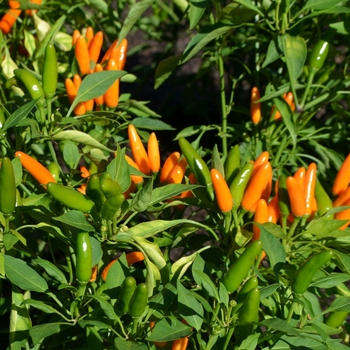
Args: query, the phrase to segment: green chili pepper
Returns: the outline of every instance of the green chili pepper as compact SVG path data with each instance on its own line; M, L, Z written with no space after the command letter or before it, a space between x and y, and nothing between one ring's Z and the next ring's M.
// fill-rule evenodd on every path
M253 289L257 288L258 286L258 278L255 276L253 276L247 280L244 284L239 292L237 297L236 300L237 305L233 308L232 312L233 314L238 312L238 311L242 306L246 298L248 293Z
M115 195L123 193L121 188L119 184L117 182L106 176L102 176L102 174L101 173L100 180L100 187L103 193L106 197L108 199Z
M115 303L115 308L118 314L122 315L128 312L129 308L129 305L136 288L136 281L134 277L130 276L123 281L119 295L116 304Z
M186 139L180 136L179 140L179 144L183 154L186 159L189 166L199 184L205 186L209 195L212 201L214 199L214 192L211 178L210 171L207 165L198 153Z
M250 290L246 297L246 298L242 306L239 311L239 323L242 324L250 324L253 322L257 322L258 320L258 316L260 301L260 290L257 288L253 288L255 289Z
M47 185L47 191L52 197L71 209L75 209L81 211L85 213L89 213L94 206L94 202L90 198L70 187L59 184L50 181Z
M228 184L230 184L238 173L240 168L240 148L238 144L231 148L226 159L225 164L225 179Z
M129 306L129 314L133 317L139 317L142 315L146 308L148 301L148 288L146 284L144 283L140 283L136 288L130 301Z
M52 176L55 180L57 183L60 177L60 169L57 163L53 162L52 162L48 165L48 169Z
M318 215L321 216L331 209L332 209L332 201L331 199L319 181L317 179L315 189L315 196L317 203L317 207ZM334 214L327 216L327 218L332 219L334 218Z
M283 218L287 218L290 212L290 202L286 183L287 177L286 175L281 175L278 180L278 203L280 210L281 215Z
M43 91L44 89L46 99L51 99L55 94L57 85L58 73L57 59L55 47L53 44L48 44L45 51L44 63L43 70L42 79Z
M325 322L326 325L330 327L337 328L341 326L346 319L349 313L350 312L344 311L336 311L331 313L330 313Z
M122 194L116 194L108 199L102 206L100 212L101 217L107 220L113 220L114 216L116 215L118 210L119 210L125 199L124 195Z
M24 85L30 95L32 99L39 99L38 102L39 107L44 105L44 91L37 78L30 72L24 69L16 69L12 72L14 72L15 77L21 81Z
M253 169L253 163L249 162L249 163L245 164L235 177L230 185L230 190L232 195L233 203L233 209L236 210L238 209L242 201L244 194L244 192L246 188L252 173Z
M16 187L15 180L14 171L12 163L10 159L4 156L1 163L0 176L0 211L5 214L11 214L15 210L16 202Z
M310 56L309 57L309 62L310 72L313 73L317 72L320 68L321 69L328 54L329 48L329 44L327 41L321 40L316 43L316 44L311 52Z
M92 199L96 206L97 211L100 212L101 209L103 204L106 200L105 196L101 190L100 185L100 180L99 175L96 174L91 176L90 177L87 183L86 189L86 193L89 198Z
M20 194L20 193L16 187L16 202L15 206L18 207L18 206L22 206L22 198Z
M298 294L302 294L306 291L310 284L316 272L332 258L333 254L332 250L326 250L313 255L303 263L300 267L296 272L293 278L291 285L292 291Z
M89 282L91 276L92 270L92 250L90 237L88 232L78 232L76 240L76 278L80 284L85 284Z
M262 243L260 240L256 240L245 248L244 252L241 255L231 266L225 275L223 281L223 283L229 293L236 291L244 279L247 275L253 264L256 258L259 254L262 249Z
M4 112L0 107L0 128L2 128L5 122L5 117Z

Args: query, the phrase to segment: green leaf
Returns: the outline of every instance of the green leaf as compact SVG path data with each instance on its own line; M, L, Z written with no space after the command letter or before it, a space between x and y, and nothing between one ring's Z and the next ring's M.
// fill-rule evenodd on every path
M175 130L175 128L174 128L160 120L147 118L136 118L130 123L132 124L137 128L145 129L154 131L163 130Z
M312 235L320 238L332 236L332 234L336 231L341 228L344 223L342 220L332 220L323 219L319 220L315 220L311 221L307 228L303 233L306 234L312 234Z
M150 205L153 187L153 178L151 178L151 182L150 180L140 191L139 190L133 198L129 207L128 210L133 210L138 212L142 212L146 210L149 205Z
M211 163L213 168L219 171L221 175L225 178L225 172L223 163L220 157L220 156L217 145L215 144L212 152Z
M88 0L89 5L90 5L100 11L104 14L107 15L109 11L109 7L107 3L103 0Z
M183 64L192 58L210 42L215 39L227 33L235 28L235 27L222 23L216 23L216 24L205 27L202 32L195 35L188 44L183 54L184 57L181 63Z
M191 333L191 327L189 327L176 318L172 316L170 317L164 318L158 322L156 324L150 336L145 339L148 341L153 341L151 342L160 341L158 342L165 341L170 341L189 336Z
M265 17L264 13L260 11L260 9L256 6L253 4L251 0L236 0L237 3L242 5L249 9L253 10L254 11L260 15L260 16Z
M154 0L141 0L140 2L134 3L126 17L123 22L123 26L120 31L119 34L118 38L118 42L122 42L122 41L127 35L135 23L141 16L145 10L153 4Z
M273 236L270 232L265 229L263 225L256 223L260 229L260 238L263 245L263 249L266 253L269 259L270 264L277 277L279 271L282 269L286 260L286 254L285 250L280 241L280 240Z
M192 274L194 279L198 285L206 291L209 295L217 300L220 300L218 293L217 288L211 279L207 274L202 271L196 269L192 269Z
M226 308L228 308L229 298L229 296L226 288L222 282L219 282L219 293L220 303L224 304Z
M3 242L4 246L7 251L11 249L18 241L19 240L14 234L7 232L3 237Z
M42 293L48 290L48 286L46 280L37 272L25 262L23 260L15 258L9 255L5 255L5 271L6 275L11 282L16 285L21 289L31 291L38 292Z
M279 112L281 113L283 121L285 124L288 130L293 142L293 144L296 144L296 129L295 124L293 118L293 112L292 112L290 107L287 103L287 102L282 99L278 98L274 98L273 100L276 107Z
M189 325L193 327L198 331L200 330L203 322L203 317L204 313L202 305L198 301L197 299L193 297L187 289L182 285L180 281L177 281L178 301L178 309L181 317L187 321Z
M53 139L64 140L69 140L86 145L87 145L103 150L110 152L114 152L114 151L108 148L97 141L94 138L87 134L83 132L76 130L65 130L57 133L53 135L52 136Z
M154 117L158 118L161 117L161 116L150 109L145 105L147 102L138 101L134 100L128 100L123 103L118 104L119 109L123 110L129 113L133 113L140 117L144 121L141 121L147 125L147 123L151 123L151 121L144 117ZM164 125L168 125L163 122L162 122L158 124ZM157 127L158 123L155 123L156 127ZM158 129L163 131L163 128ZM134 122L134 120L138 118L136 118L132 121ZM155 130L157 129L153 129L151 130Z
M34 345L38 344L41 340L45 339L45 338L57 333L60 333L63 329L73 325L74 324L68 323L56 322L58 323L48 323L40 325L33 326L29 331L29 333L33 341Z
M251 334L245 339L243 341L238 348L238 350L253 350L257 349L258 339L260 335L261 334Z
M54 220L59 221L67 225L75 227L81 230L81 231L94 232L95 230L93 226L87 222L85 215L81 212L76 210L70 210L63 214L63 215L56 217L53 218Z
M35 59L37 59L43 55L45 51L48 44L49 44L59 31L65 22L66 20L66 16L62 15L54 24L49 30L45 36L45 37L41 43L40 47L37 52L35 56Z
M262 68L264 68L268 65L272 63L278 59L281 55L280 47L279 46L277 42L277 41L279 38L277 37L270 41L266 55L265 59L262 65Z
M320 288L324 288L326 289L335 287L342 283L350 280L350 276L349 274L339 273L333 273L329 275L328 276L316 279L310 286Z
M328 9L336 5L341 2L343 1L341 0L308 0L302 10L302 11L311 10L321 10Z
M66 140L64 141L63 152L63 157L66 165L67 164L70 168L71 169L76 169L81 157L78 147L75 142L74 142L70 140Z
M108 164L107 168L107 172L111 175L112 179L116 181L120 186L123 192L127 191L129 188L131 183L129 166L125 158L125 148L121 150L119 144L117 144L117 153L115 158Z
M282 37L282 49L285 57L291 85L295 85L298 77L302 71L307 57L307 49L305 41L300 37L294 37L287 34Z
M155 90L172 74L178 65L181 60L182 56L170 56L160 61L156 69L155 74L155 83L154 88Z
M181 194L183 192L194 189L200 187L200 185L195 185L175 184L169 184L164 186L155 188L152 193L151 201L150 201L149 205L154 205Z
M342 296L338 296L332 303L330 307L323 311L324 315L326 313L337 311L341 311L350 312L350 297Z
M103 95L114 82L121 77L127 73L121 70L115 71L109 71L105 71L93 73L88 75L83 79L78 91L77 95L74 100L67 114L67 118L71 114L75 107L79 102L83 102Z
M274 293L277 289L281 287L281 285L277 283L273 284L272 284L265 287L261 288L260 293L260 299L262 300L268 297Z
M115 346L117 350L145 350L149 349L147 345L143 342L135 342L130 340L126 340L118 337L116 337L114 341Z
M102 310L103 310L108 319L113 320L117 320L118 318L118 317L115 312L113 306L106 300L103 297L94 295L90 295L89 297L94 299L98 301Z
M190 29L193 29L198 23L202 17L206 9L208 4L208 0L191 0L190 3L189 20L190 18Z
M300 334L297 330L292 327L287 321L277 318L271 318L262 321L259 323L269 328L283 332L287 334L292 335L299 336Z
M26 118L31 111L37 103L38 99L34 100L33 100L26 104L20 107L7 119L6 120L3 127L0 131L4 132L10 128L15 126L21 121Z
M35 259L31 261L35 262L34 263L42 267L47 273L49 275L62 284L68 284L68 283L65 276L61 270L55 265L49 261L48 260L40 259Z
M109 269L107 276L106 282L107 286L107 289L110 289L115 288L121 286L121 285L127 276L128 272L128 269L127 264L122 264L122 260L120 257Z
M32 299L25 299L27 300L23 301L22 305L29 305L39 310L49 314L55 313L61 316L62 316L62 314L56 310L56 304L55 306L51 306L49 303Z

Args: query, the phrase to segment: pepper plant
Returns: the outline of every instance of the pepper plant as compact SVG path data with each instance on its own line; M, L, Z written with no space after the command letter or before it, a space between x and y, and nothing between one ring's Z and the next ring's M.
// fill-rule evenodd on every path
M147 0L115 3L95 0L78 3L64 1L60 8L52 1L11 1L0 4L6 13L0 22L2 65L1 80L0 255L0 344L6 349L197 349L343 349L349 346L350 267L348 242L350 218L350 154L340 144L347 141L347 131L341 129L348 117L347 80L348 50L344 49L344 61L334 59L341 39L348 40L346 21L349 13L348 2L310 0L306 2L271 1L199 2L176 1L169 4ZM219 101L221 121L177 130L153 105L133 96L146 85L142 79L150 72L155 73L155 90L176 79L172 72L200 56L202 61L196 80L205 82L210 72L218 71L218 94L206 95ZM129 45L134 31L160 42L163 38L161 23L179 31L182 23L189 27L184 53L166 57L140 69L129 65L130 60L146 48ZM165 149L162 141L173 134L176 140ZM166 55L174 49L171 42L165 51ZM326 116L325 124L320 126L323 110ZM207 139L215 131L217 137Z

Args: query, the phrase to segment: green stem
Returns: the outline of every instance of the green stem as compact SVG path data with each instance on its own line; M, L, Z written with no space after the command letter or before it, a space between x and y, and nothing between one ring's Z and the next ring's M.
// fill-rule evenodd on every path
M220 303L217 303L214 310L211 321L211 323L214 323L215 319L216 320L218 313L220 309Z
M223 347L222 350L226 350L228 346L234 332L235 327L234 329L234 327L231 327L228 332L226 336L225 342Z
M136 335L138 329L139 317L135 317L133 320L133 325L132 334L135 335Z
M221 103L222 125L222 139L223 157L227 157L227 135L226 137L227 129L227 120L226 105L225 86L225 82L224 65L222 57L220 53L219 58L219 64L220 86L220 93Z
M87 284L85 283L83 284L79 282L79 285L77 293L77 299L80 298L81 298L85 295L86 287Z
M287 141L287 135L284 135L284 136L280 145L277 153L274 159L273 160L273 165L271 166L275 167L278 163L279 165L280 158L285 148Z
M315 75L315 72L310 72L308 79L307 85L305 90L303 96L301 104L301 108L304 108L305 103L312 83Z
M229 213L224 213L224 232L226 236L229 233L231 224L231 212L227 212Z
M289 311L286 321L289 323L294 313L295 308L297 305L297 303L293 302L291 308L290 307Z
M288 233L288 237L292 237L294 233L294 232L298 225L300 221L300 218L294 218L294 221L290 228Z
M218 334L214 334L212 333L209 338L209 340L205 348L205 350L208 350L212 349L212 348L216 342L218 338Z

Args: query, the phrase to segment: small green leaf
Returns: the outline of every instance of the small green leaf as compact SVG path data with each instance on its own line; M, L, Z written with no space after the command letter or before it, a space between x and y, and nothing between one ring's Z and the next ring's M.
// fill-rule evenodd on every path
M53 219L61 222L70 226L76 227L77 228L81 230L81 231L94 232L95 230L93 226L87 222L85 215L81 212L76 210L70 210L63 214L63 215L55 217Z
M155 74L155 83L154 88L155 90L172 74L178 65L182 57L180 56L170 56L160 61L156 69Z

